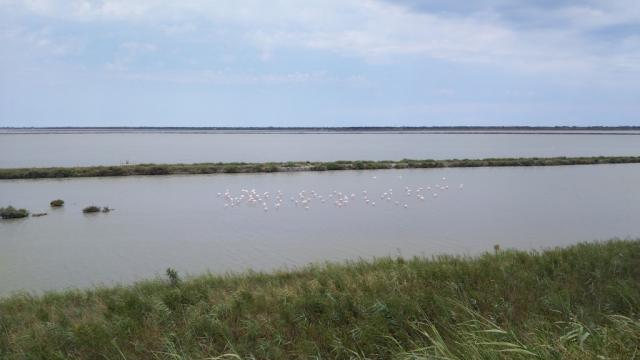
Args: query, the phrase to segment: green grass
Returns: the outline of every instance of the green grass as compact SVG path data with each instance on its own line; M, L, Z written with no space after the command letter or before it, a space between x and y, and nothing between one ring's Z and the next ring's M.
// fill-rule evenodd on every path
M0 208L0 218L5 219L12 219L28 217L29 215L29 211L25 209L17 209L12 206L7 206L9 207L4 207Z
M583 165L633 163L640 163L640 156L620 156L618 157L564 157L542 158L501 158L479 159L427 160L415 160L407 159L396 161L346 161L324 162L282 162L260 163L210 163L188 164L146 164L111 166L32 168L12 168L0 169L0 179L62 178L73 177L93 177L149 175L195 174L241 173L252 173L302 171L355 170L388 169L464 167L540 166Z
M209 275L183 279L172 269L167 270L168 280L156 279L127 286L49 293L39 296L18 294L0 300L0 359L230 359L234 358L295 359L627 359L640 358L640 241L615 240L603 243L588 243L543 252L497 251L475 258L443 256L430 259L384 258L369 262L365 261L310 266L296 271L267 274L253 272L222 276Z

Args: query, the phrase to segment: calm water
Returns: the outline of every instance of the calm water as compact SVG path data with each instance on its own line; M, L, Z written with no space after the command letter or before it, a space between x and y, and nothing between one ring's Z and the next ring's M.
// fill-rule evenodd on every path
M24 289L35 291L132 281L160 274L169 266L185 273L240 271L250 268L261 270L297 266L317 261L351 259L400 254L406 256L442 253L472 254L491 249L494 244L512 248L533 249L615 237L640 237L640 188L640 165L601 165L564 167L407 170L278 174L106 178L53 180L0 181L0 206L11 204L34 211L49 211L49 216L0 222L0 295ZM225 207L224 194L227 190L236 197L245 189L271 193L265 212L262 204ZM307 210L291 201L303 190L318 194ZM113 213L85 215L80 210L90 204L107 205L116 209ZM334 203L333 190L348 195L349 203L339 209ZM50 210L47 202L62 197L67 203L63 209ZM278 211L273 204L278 190L282 191L284 200ZM432 197L436 184L450 187ZM390 201L379 197L390 189L393 193ZM368 192L369 204L363 198L363 190ZM424 194L424 201L417 198L416 193Z
M587 132L566 134L483 134L461 133L454 134L432 133L272 133L259 134L246 132L234 133L165 133L161 132L89 133L82 132L67 134L0 134L0 168L23 167L109 165L128 163L162 163L295 161L371 160L432 159L504 157L590 156L640 155L640 132L629 132L625 135L604 135Z

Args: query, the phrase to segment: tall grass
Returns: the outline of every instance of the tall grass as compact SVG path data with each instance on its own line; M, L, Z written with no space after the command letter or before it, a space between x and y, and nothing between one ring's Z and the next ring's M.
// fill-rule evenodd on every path
M590 243L542 252L497 251L474 258L441 256L430 259L381 258L376 260L310 266L296 271L284 271L268 274L251 272L237 275L208 275L180 280L173 269L167 270L168 278L142 282L133 285L49 293L39 296L19 294L0 300L0 359L222 359L245 358L274 359L563 359L631 359L640 355L640 241L615 240L604 243Z
M616 157L564 157L542 158L500 158L478 159L428 160L415 160L407 159L396 161L346 161L324 162L283 162L261 163L210 163L188 164L148 164L109 166L77 167L27 168L18 168L0 169L0 179L58 178L75 177L90 177L152 175L239 173L262 173L267 172L351 170L392 169L419 168L467 167L538 166L583 165L634 163L640 163L640 156L620 156Z

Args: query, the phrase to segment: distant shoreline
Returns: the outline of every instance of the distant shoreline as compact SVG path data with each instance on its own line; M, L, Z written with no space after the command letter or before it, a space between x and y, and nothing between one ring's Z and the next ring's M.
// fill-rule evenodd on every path
M214 134L343 134L395 133L402 134L414 133L421 134L543 134L550 135L561 134L584 135L640 135L640 126L615 126L611 127L603 126L579 127L565 126L543 127L511 126L455 126L451 127L443 126L434 126L432 127L0 127L0 135L7 134L86 134L97 133L101 134L122 133L151 133Z
M601 156L595 157L505 158L471 159L432 160L418 160L406 159L395 161L354 161L308 162L295 161L289 162L248 163L243 162L223 163L167 164L139 164L108 166L69 167L25 168L10 168L0 169L0 178L5 180L14 179L66 178L87 177L111 177L157 175L233 174L238 173L264 173L310 171L369 170L391 169L481 167L510 167L543 166L587 165L610 164L623 164L640 163L640 156L618 156L608 157Z

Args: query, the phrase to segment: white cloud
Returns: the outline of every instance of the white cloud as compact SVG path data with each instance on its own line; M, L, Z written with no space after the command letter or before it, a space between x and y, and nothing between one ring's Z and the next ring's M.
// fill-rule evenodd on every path
M37 29L30 29L22 27L18 27L12 28L3 26L0 30L0 41L6 45L7 43L23 45L34 55L41 56L47 56L60 57L77 51L80 45L73 41L66 39L61 39L55 36L49 28L45 27Z
M346 19L338 26L325 27L321 26L307 26L302 29L275 31L260 30L249 34L249 38L262 48L272 49L280 46L301 47L332 51L347 55L359 56L374 61L383 60L400 55L422 55L434 58L458 61L488 61L504 55L509 51L509 45L516 41L515 34L503 27L471 18L459 19L450 19L428 14L413 13L403 8L383 3L367 2L368 6L364 6L350 19Z
M40 15L81 22L100 21L127 21L145 24L161 23L166 25L167 32L188 33L194 30L193 19L200 19L220 27L231 28L235 35L256 47L261 60L269 60L282 48L300 48L327 51L346 56L362 58L371 62L398 61L404 56L433 58L447 61L482 63L528 71L587 73L606 71L637 71L638 47L637 40L613 40L598 45L586 33L599 27L628 23L640 23L640 2L636 0L597 1L584 4L546 9L525 9L529 16L547 19L554 24L546 28L518 27L492 11L442 14L423 11L418 12L392 3L372 0L332 0L316 1L276 0L272 1L250 0L225 0L221 1L189 0L176 1L162 0L26 0L19 3L29 11Z
M333 82L338 82L349 83L351 79L344 80L330 77L325 72L302 72L280 73L257 73L235 72L220 70L203 70L205 71L173 72L141 72L129 73L125 72L120 75L126 78L131 79L174 84L198 84L221 85L287 85L308 83Z

